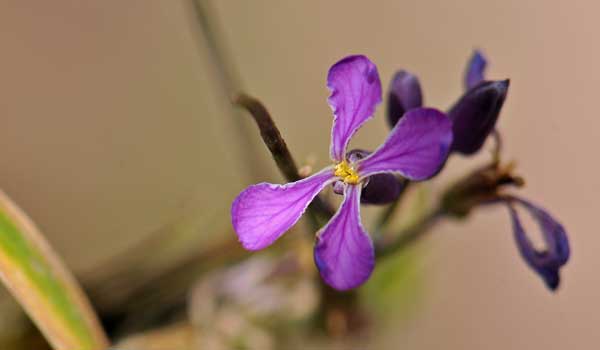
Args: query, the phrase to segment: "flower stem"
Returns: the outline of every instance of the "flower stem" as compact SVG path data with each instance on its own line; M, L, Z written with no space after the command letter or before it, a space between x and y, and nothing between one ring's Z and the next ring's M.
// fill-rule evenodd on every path
M234 102L248 111L251 115L259 128L262 139L269 150L278 168L287 181L293 182L302 179L300 175L296 164L287 145L275 123L267 109L258 99L242 93L235 97ZM324 200L317 195L309 207L311 213L311 220L316 228L320 227L325 222L332 216L334 212L330 205Z
M495 163L499 163L500 161L501 154L503 149L503 141L502 136L498 130L494 129L492 132L492 136L494 141L494 147L492 151L492 156L494 164Z
M390 220L393 216L393 215L400 204L403 197L407 190L407 188L410 184L410 181L406 180L401 180L405 182L404 183L402 190L399 196L387 207L383 211L376 220L374 229L373 233L377 236L380 236L384 228L388 225Z
M410 227L404 230L390 240L385 241L385 240L376 246L376 255L378 259L380 259L397 252L413 244L426 235L435 224L439 222L439 219L445 215L445 211L440 207L438 207L433 210L421 218L420 220Z
M257 156L257 145L253 143L250 131L250 125L242 120L237 110L232 107L232 98L243 90L242 79L224 39L218 17L214 10L210 0L189 0L190 11L194 17L195 32L198 36L198 42L208 51L208 59L210 63L209 70L215 77L215 90L220 96L219 100L226 104L223 108L231 118L225 121L237 136L239 149L238 159L243 166L244 173L249 175L251 181L266 177L265 167L261 163L261 158Z
M234 102L248 111L251 115L259 128L262 139L269 150L277 166L285 178L290 182L301 180L297 166L286 144L267 109L258 99L242 93L234 98Z

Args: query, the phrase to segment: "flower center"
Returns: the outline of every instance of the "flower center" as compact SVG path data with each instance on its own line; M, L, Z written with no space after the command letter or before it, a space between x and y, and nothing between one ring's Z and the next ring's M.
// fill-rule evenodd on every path
M345 183L350 184L358 184L359 180L359 176L355 169L345 160L337 164L334 169L334 175L341 178Z

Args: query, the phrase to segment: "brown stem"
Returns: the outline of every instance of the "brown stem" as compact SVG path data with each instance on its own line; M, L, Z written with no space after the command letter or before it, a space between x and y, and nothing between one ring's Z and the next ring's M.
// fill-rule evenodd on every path
M359 296L357 290L352 290L344 292L340 292L333 289L321 281L321 298L319 311L316 325L318 330L324 330L330 338L344 338L348 336L364 330L368 324L368 320L366 314L361 308L359 301Z
M297 181L301 179L295 162L284 140L265 106L257 99L242 93L234 98L234 102L248 111L251 115L259 128L261 136L265 144L271 153L280 171L289 182Z
M289 150L285 141L266 107L257 99L246 94L240 94L234 98L234 102L248 111L258 126L263 141L269 150L277 166L287 181L293 182L301 179L297 166ZM323 220L327 220L332 216L334 212L330 205L320 197L317 195L309 207L313 213L320 218L313 218L315 226L320 227Z

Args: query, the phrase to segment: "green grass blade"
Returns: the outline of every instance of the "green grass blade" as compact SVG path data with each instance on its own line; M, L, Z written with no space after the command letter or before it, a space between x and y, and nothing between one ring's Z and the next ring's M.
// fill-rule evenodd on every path
M107 348L108 342L95 314L80 287L33 223L4 193L0 190L0 278L44 335L55 350L98 350Z

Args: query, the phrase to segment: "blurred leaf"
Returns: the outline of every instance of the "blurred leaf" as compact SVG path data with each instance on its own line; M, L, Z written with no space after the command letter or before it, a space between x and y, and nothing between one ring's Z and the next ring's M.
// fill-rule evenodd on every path
M56 349L90 350L105 349L108 342L89 303L76 282L33 223L4 193L0 190L0 278L42 332L52 346Z
M393 255L379 263L369 281L361 291L363 297L363 301L375 309L376 312L383 315L397 314L401 309L404 313L410 311L408 307L413 306L420 293L422 285L422 279L415 266L415 262L418 261L418 252L414 251L407 251L400 254Z
M407 249L394 254L379 262L370 279L361 292L366 302L376 309L380 314L387 314L396 313L400 310L406 310L408 306L414 305L422 286L422 279L416 266L419 256L419 249ZM418 222L420 218L429 211L429 191L427 187L420 184L413 184L403 201L401 206L397 209L388 231L395 232L400 232Z

